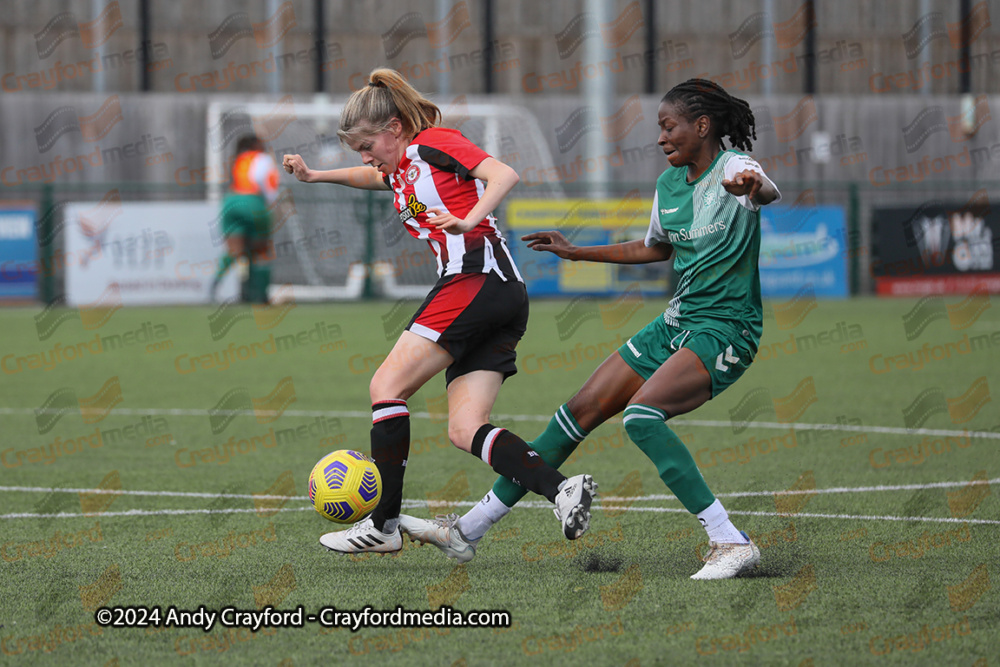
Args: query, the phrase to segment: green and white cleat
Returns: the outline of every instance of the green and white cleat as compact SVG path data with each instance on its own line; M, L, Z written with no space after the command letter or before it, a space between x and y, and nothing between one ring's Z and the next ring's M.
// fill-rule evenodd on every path
M459 516L457 514L439 515L434 520L429 520L401 514L400 518L400 529L409 536L411 540L420 543L433 545L440 549L448 558L452 558L461 563L469 562L474 558L477 544L480 540L469 540L461 532L458 525Z

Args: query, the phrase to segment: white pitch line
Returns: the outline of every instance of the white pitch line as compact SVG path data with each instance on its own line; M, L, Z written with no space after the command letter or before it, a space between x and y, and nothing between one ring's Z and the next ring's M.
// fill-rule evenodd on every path
M933 429L913 429L893 427L873 426L842 424L825 424L762 422L746 422L746 427L804 430L856 432L861 433L879 433L901 435L923 435L953 437L976 437L988 439L1000 439L1000 432ZM704 420L693 420L677 419L670 422L682 425L713 427L733 427L732 422Z
M158 497L181 497L219 499L235 499L296 501L309 502L307 497L261 494L234 494L195 492L73 488L51 487L0 486L0 492L53 493L68 493L98 495L116 495ZM981 480L927 483L923 484L888 485L857 487L834 487L818 489L802 489L771 491L757 491L718 493L713 495L723 498L785 496L792 495L814 495L856 493L866 493L964 487L1000 483L1000 477L987 480ZM601 496L602 501L627 502L676 501L676 496L665 494L648 494L641 496ZM469 507L477 503L469 501L461 501ZM461 504L442 502L438 504ZM517 506L526 506L524 501ZM420 503L424 501L403 501Z
M83 513L54 513L50 514L16 513L0 515L0 519L35 518L39 519L74 518L94 518L171 515L212 514L255 513L260 510L245 508L231 508L227 509L182 509L146 510L132 510L117 512ZM282 508L264 511L273 513L287 511L303 511L312 510L312 507L298 508Z
M728 514L788 518L823 518L849 520L877 520L903 522L912 521L1000 525L1000 520L978 519L967 519L947 517L906 517L875 515L828 514L816 513L788 513L753 511L727 510ZM605 506L596 502L591 509L607 511L667 513L689 513L685 508L644 507L626 506ZM532 509L551 509L551 504L539 501L520 502L516 507L524 507ZM464 501L450 505L469 506L478 504ZM429 503L423 502L412 506L418 507ZM417 504L421 501L409 501Z
M729 514L734 514L754 516L771 516L789 518L817 518L863 520L874 520L904 522L915 521L924 522L957 523L1000 525L1000 520L977 519L945 517L903 517L879 515L859 515L837 514L807 513L784 514L775 512L743 511L728 511Z
M6 491L15 492L60 493L98 494L117 495L183 497L221 499L290 500L300 500L309 501L305 496L289 496L258 494L234 494L191 492L102 489L41 487L0 486L0 492Z
M728 514L739 515L790 518L816 518L842 520L866 520L877 521L957 523L1000 525L1000 520L950 518L946 517L905 517L878 515L824 514L816 513L787 513L752 511L732 511ZM232 509L144 510L131 510L119 512L88 513L61 513L47 514L17 513L0 515L0 520L27 518L41 519L70 518L94 518L171 515L255 513L259 510L246 508L230 508ZM686 509L678 508L615 506L604 506L597 504L592 508L607 511L668 513L687 513ZM426 501L404 501L402 506L406 508L421 508L446 503L430 503ZM551 504L537 501L531 501L517 506L532 509L551 509ZM294 511L310 511L311 507L279 508L265 511L272 513ZM450 505L471 506L477 503L462 501Z
M371 411L331 411L309 410L285 410L280 412L267 410L220 410L211 412L212 416L242 416L246 417L263 416L333 417L352 418L371 418ZM206 417L210 416L210 411L205 409L163 408L113 408L111 412L115 414L134 416L151 415ZM44 409L0 407L0 414L56 414L67 410L52 408ZM80 408L81 413L104 414L105 410L90 408ZM411 416L430 417L430 413L411 413ZM447 418L446 414L436 414L433 416Z
M950 488L981 485L988 485L1000 482L1000 477L989 480L977 480L958 482L944 482L920 484L871 486L865 487L835 487L820 489L800 489L776 491L760 491L717 493L715 497L731 498L768 496L807 495L838 494L845 493L864 493L890 491L921 490L940 488ZM676 496L665 494L652 494L638 497L627 497L601 496L604 501L632 501L677 500Z
M861 515L839 514L807 513L802 512L794 513L788 513L753 511L727 510L729 515L740 515L791 518L820 518L850 520L877 520L902 522L913 521L951 523L962 523L996 525L1000 525L1000 520L976 519L967 519L947 517L903 517L879 515ZM603 506L596 503L593 508L608 511L628 511L666 513L687 513L687 509L679 508L616 506Z
M750 421L740 424L746 428L790 429L806 431L834 431L864 433L878 433L896 435L918 435L952 437L964 437L1000 440L1000 432L890 427L842 424L791 423ZM240 417L274 417L283 416L306 417L359 418L370 419L370 411L320 411L316 410L254 411L238 411L215 411L214 415L228 415ZM209 417L209 411L204 409L114 408L114 414L134 416L151 415ZM681 418L669 420L673 424L688 426L719 428L733 428L733 421L695 420ZM496 421L548 422L552 415L513 415L499 414L493 416ZM40 410L31 408L0 408L0 414L46 414L64 412L59 409ZM448 415L428 412L410 412L410 417L445 421ZM103 414L103 410L81 408L81 412ZM605 423L621 423L621 418L611 418Z
M103 495L154 496L203 498L216 499L293 500L308 502L308 498L304 496L293 496L258 494L234 494L195 492L73 488L53 487L0 486L0 492L53 493L69 493ZM797 495L812 495L854 493L864 493L962 487L1000 483L1000 477L988 480L941 482L918 484L869 486L861 487L836 487L817 489L799 489L793 490L716 493L716 497L728 498ZM603 501L616 501L641 502L678 500L675 496L667 494L650 494L642 496L600 496ZM468 506L477 504L468 500Z

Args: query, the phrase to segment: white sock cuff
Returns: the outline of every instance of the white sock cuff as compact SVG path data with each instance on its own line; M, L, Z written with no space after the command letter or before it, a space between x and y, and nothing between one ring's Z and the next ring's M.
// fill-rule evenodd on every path
M696 516L704 527L710 540L717 543L742 544L748 542L736 526L729 520L727 512L717 498L710 506Z
M728 513L717 498L709 507L696 515L700 522L707 528L712 528L727 520L728 520Z
M511 510L490 491L485 497L458 520L458 528L466 538L473 541L478 540Z
M478 504L493 523L498 521L511 511L511 508L506 505L490 490Z

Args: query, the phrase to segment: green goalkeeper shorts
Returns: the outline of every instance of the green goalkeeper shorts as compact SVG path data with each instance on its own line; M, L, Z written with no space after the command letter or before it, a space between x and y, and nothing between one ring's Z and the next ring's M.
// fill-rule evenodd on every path
M619 353L625 362L645 380L649 379L658 368L663 365L672 354L682 348L687 348L694 352L703 363L711 378L711 390L713 398L730 386L744 373L753 361L754 353L743 340L728 341L721 332L710 330L689 331L668 325L661 315L634 335L619 348Z
M223 236L242 236L248 240L267 240L270 235L270 215L263 198L257 195L243 194L230 194L223 201L222 230Z

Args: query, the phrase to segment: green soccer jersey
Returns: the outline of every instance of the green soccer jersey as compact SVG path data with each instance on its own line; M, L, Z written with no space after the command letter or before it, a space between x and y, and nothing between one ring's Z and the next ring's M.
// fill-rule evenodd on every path
M679 276L674 295L663 317L666 324L686 330L713 330L723 334L730 340L743 339L756 350L762 333L762 312L758 263L760 240L760 208L746 196L737 197L726 192L721 183L743 170L750 169L760 173L769 182L760 165L748 155L732 150L726 150L719 153L709 168L693 183L686 182L687 168L669 168L658 178L649 228L644 244L669 243L675 250L674 268Z

